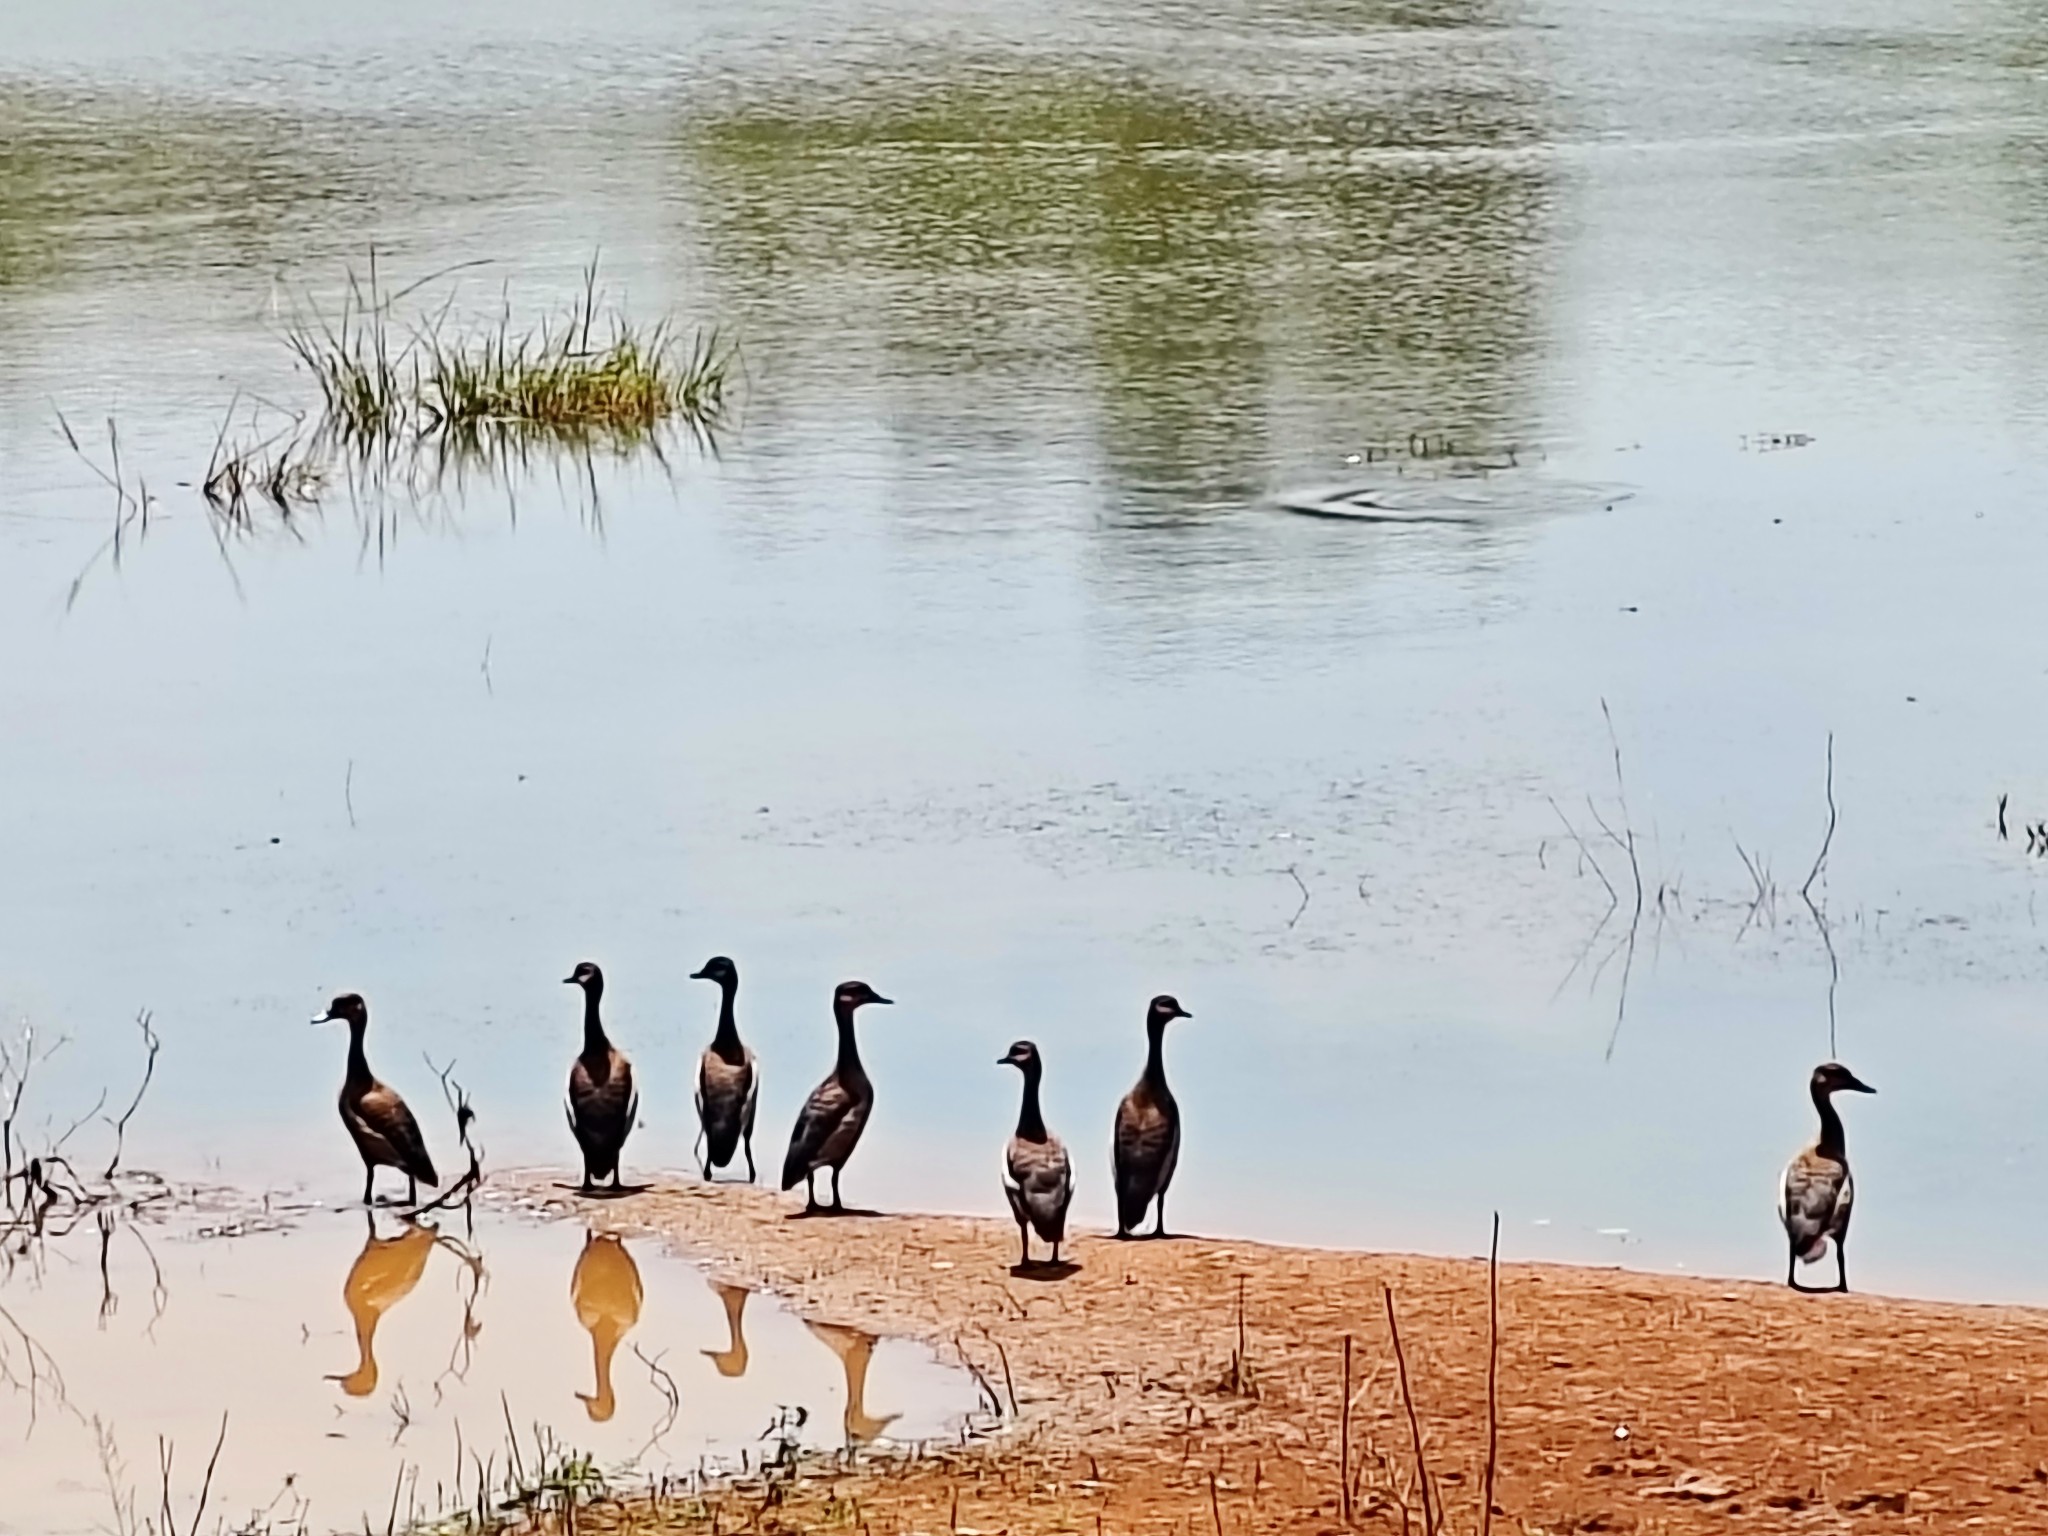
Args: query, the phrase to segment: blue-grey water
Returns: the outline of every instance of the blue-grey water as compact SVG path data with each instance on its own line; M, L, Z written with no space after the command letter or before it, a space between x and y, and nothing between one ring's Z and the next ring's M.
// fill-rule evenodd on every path
M369 997L372 1063L419 1106L439 1103L423 1054L459 1063L493 1159L568 1158L558 1101L578 1029L568 969L594 958L644 1091L633 1166L688 1164L688 1079L716 1001L689 973L714 952L739 960L742 1026L764 1060L762 1164L830 1058L829 987L858 974L898 1001L863 1023L880 1105L846 1186L864 1204L991 1211L1016 1082L993 1062L1020 1035L1046 1052L1048 1115L1080 1158L1079 1215L1107 1217L1107 1118L1140 1064L1145 999L1167 989L1196 1015L1169 1042L1187 1133L1171 1214L1182 1228L1322 1243L1477 1251L1498 1208L1506 1254L1774 1276L1776 1170L1811 1131L1805 1074L1834 1050L1882 1092L1849 1106L1864 1287L2042 1302L2043 863L2021 829L2048 816L2048 655L2040 641L2048 392L2048 24L2023 6L1883 3L1843 20L1660 4L974 3L423 6L0 2L0 1004L8 1028L72 1037L36 1083L56 1126L139 1070L132 1017L150 1008L166 1047L130 1145L159 1165L347 1199L359 1175L332 1108L344 1041L303 1023L340 989ZM630 313L720 327L744 360L740 411L713 454L562 465L354 501L339 484L294 530L217 540L194 489L230 402L312 403L280 337L295 304L331 306L371 251L394 283L438 272L459 313L547 312L592 260ZM107 551L115 497L60 435L59 411L104 468L108 417L153 519ZM1402 521L1307 519L1278 501L1370 477ZM1451 438L1469 476L1408 452L1415 436Z

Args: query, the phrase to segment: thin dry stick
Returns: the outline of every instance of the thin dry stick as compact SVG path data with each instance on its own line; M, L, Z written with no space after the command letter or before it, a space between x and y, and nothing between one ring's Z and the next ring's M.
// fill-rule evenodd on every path
M1212 1517L1214 1524L1215 1536L1223 1536L1223 1526L1220 1511L1216 1476L1212 1471L1208 1478Z
M1347 1333L1342 1340L1342 1394L1340 1402L1340 1503L1343 1521L1347 1528L1353 1524L1352 1490L1349 1469L1349 1424L1352 1394L1351 1381L1352 1337Z
M1399 1335L1391 1287L1383 1284L1383 1294L1392 1344L1395 1353L1403 1399L1411 1429L1411 1435L1417 1466L1418 1481L1423 1510L1424 1536L1435 1536L1437 1525L1430 1489L1430 1482L1418 1419L1413 1402L1403 1349Z
M1500 1218L1497 1210L1493 1213L1492 1234L1489 1257L1489 1343L1487 1389L1488 1420L1487 1457L1483 1482L1482 1536L1490 1536L1494 1505L1494 1492L1497 1458L1498 1265Z
M1823 842L1811 869L1801 888L1801 896L1805 898L1811 886L1821 873L1825 865L1837 823L1837 809L1833 791L1833 735L1831 731L1827 736L1826 759L1826 796L1829 814Z
M129 1105L113 1124L115 1143L111 1158L102 1175L103 1180L112 1180L118 1167L122 1154L126 1126L139 1107L153 1077L154 1066L161 1046L160 1040L153 1030L153 1013L145 1008L137 1015L137 1024L143 1036L147 1054L143 1077Z

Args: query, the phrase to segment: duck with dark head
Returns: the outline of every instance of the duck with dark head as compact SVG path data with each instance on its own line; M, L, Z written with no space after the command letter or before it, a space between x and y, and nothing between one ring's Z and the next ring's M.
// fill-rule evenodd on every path
M721 1001L715 1036L700 1058L694 1099L700 1122L699 1142L702 1174L708 1181L715 1171L728 1165L743 1147L750 1184L757 1175L751 1145L760 1080L754 1052L739 1040L735 1007L739 979L734 961L721 955L707 961L692 978L712 981L721 988Z
M1051 1250L1050 1264L1058 1268L1067 1215L1073 1193L1072 1169L1066 1147L1046 1128L1039 1099L1044 1064L1036 1045L1020 1039L997 1064L1018 1067L1024 1081L1018 1122L1006 1150L1003 1187L1020 1232L1020 1271L1031 1267L1030 1236L1034 1229Z
M339 1095L340 1116L365 1165L364 1205L373 1204L375 1168L389 1165L408 1176L407 1204L418 1204L418 1185L437 1186L438 1178L415 1117L398 1093L374 1077L368 1065L363 1044L368 1020L366 1004L360 994L348 993L334 997L325 1013L311 1020L316 1025L339 1020L349 1025L350 1043L344 1082Z
M1170 995L1154 996L1147 1009L1148 1056L1140 1079L1118 1106L1113 1133L1113 1174L1118 1213L1118 1238L1134 1237L1149 1205L1158 1207L1152 1237L1165 1237L1164 1200L1176 1168L1181 1139L1181 1118L1178 1104L1168 1086L1163 1065L1163 1039L1171 1021L1193 1017Z
M840 1191L840 1172L859 1141L872 1109L875 1093L859 1057L854 1024L855 1011L870 1004L888 1005L892 1002L863 981L848 981L835 988L833 1006L839 1049L834 1068L809 1096L793 1128L782 1173L781 1188L786 1192L802 1181L807 1188L807 1214L826 1210L816 1201L815 1174L822 1169L831 1170L831 1213L844 1212Z
M1779 1216L1787 1236L1789 1252L1786 1283L1800 1292L1817 1289L1799 1283L1796 1276L1799 1263L1815 1264L1824 1257L1830 1240L1834 1243L1838 1275L1834 1291L1847 1292L1845 1248L1854 1199L1854 1185L1847 1158L1844 1127L1831 1099L1840 1090L1868 1094L1876 1092L1840 1063L1828 1062L1816 1068L1809 1079L1809 1091L1820 1120L1819 1136L1790 1161L1782 1177Z
M584 1045L572 1065L568 1083L568 1119L583 1158L582 1194L596 1193L598 1183L609 1178L613 1192L621 1192L620 1166L622 1147L637 1118L637 1098L630 1062L608 1039L599 1011L605 983L600 967L585 960L563 982L583 989Z

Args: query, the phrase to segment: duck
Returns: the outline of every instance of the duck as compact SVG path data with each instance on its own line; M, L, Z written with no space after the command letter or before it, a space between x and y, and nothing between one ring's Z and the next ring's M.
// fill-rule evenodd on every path
M1019 1268L1031 1267L1030 1236L1033 1230L1051 1247L1051 1264L1056 1268L1073 1190L1071 1163L1065 1146L1046 1128L1039 1103L1043 1064L1038 1048L1030 1040L1019 1040L997 1064L1018 1067L1023 1079L1022 1101L1017 1125L1006 1151L1003 1187L1019 1229L1021 1253Z
M438 1236L434 1228L409 1221L395 1237L378 1237L372 1217L366 1242L345 1276L342 1295L353 1326L359 1359L353 1372L326 1378L338 1383L346 1396L365 1397L375 1390L380 1375L374 1352L374 1336L383 1315L409 1295L419 1282Z
M737 1150L744 1149L749 1184L757 1178L751 1144L760 1081L754 1052L739 1040L734 1005L740 979L732 959L717 955L692 974L692 979L714 981L722 991L716 1034L699 1059L695 1103L700 1122L700 1167L705 1179L731 1162Z
M344 1082L339 1095L339 1113L365 1165L364 1205L373 1205L375 1170L382 1165L396 1168L408 1177L408 1204L417 1205L419 1184L437 1188L439 1179L414 1115L399 1094L373 1076L363 1049L368 1020L367 1005L359 994L349 993L334 996L326 1012L310 1021L316 1025L337 1021L349 1024L350 1043Z
M641 1277L633 1257L616 1234L589 1232L571 1276L571 1299L579 1324L589 1333L592 1343L595 1382L593 1394L576 1393L592 1422L606 1422L614 1416L616 1404L610 1365L620 1342L638 1322L643 1296Z
M864 1399L865 1385L877 1336L848 1326L805 1319L806 1327L840 1359L844 1377L845 1403L841 1424L849 1446L867 1444L881 1435L901 1414L873 1415L866 1410Z
M1147 1008L1148 1055L1142 1076L1117 1107L1113 1136L1113 1172L1118 1214L1118 1239L1134 1237L1149 1205L1157 1204L1154 1238L1165 1236L1164 1199L1176 1167L1181 1137L1180 1110L1166 1082L1162 1049L1166 1026L1174 1020L1193 1017L1173 997L1164 994L1153 997Z
M744 1376L749 1362L749 1352L744 1333L744 1311L751 1292L745 1287L714 1281L712 1287L722 1303L728 1328L728 1344L725 1349L700 1351L712 1362L721 1378L736 1379Z
M600 1017L600 1005L605 983L599 966L587 961L579 963L563 983L580 986L584 996L584 1045L570 1072L567 1091L569 1123L583 1155L584 1171L580 1193L593 1194L599 1181L610 1178L612 1191L621 1191L620 1153L637 1115L637 1099L630 1062L608 1039Z
M782 1172L781 1190L790 1191L800 1181L807 1186L807 1214L823 1210L816 1199L815 1172L829 1167L832 1177L832 1213L843 1212L839 1175L864 1130L874 1099L873 1087L859 1059L853 1019L857 1009L870 1004L890 1005L892 1000L880 995L865 981L847 981L835 988L833 1006L838 1038L836 1066L809 1096L794 1125Z
M1877 1092L1841 1063L1827 1061L1813 1071L1808 1087L1820 1121L1819 1136L1790 1161L1782 1175L1778 1212L1789 1244L1786 1284L1793 1289L1807 1293L1820 1288L1801 1285L1796 1277L1798 1264L1820 1262L1832 1238L1837 1260L1836 1292L1847 1293L1845 1245L1852 1212L1854 1186L1846 1154L1844 1127L1831 1099L1839 1091L1873 1094Z

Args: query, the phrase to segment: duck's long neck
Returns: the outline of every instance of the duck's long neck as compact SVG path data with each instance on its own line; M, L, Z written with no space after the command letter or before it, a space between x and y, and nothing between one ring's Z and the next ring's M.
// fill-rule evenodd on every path
M1819 1115L1821 1127L1816 1149L1824 1156L1839 1160L1845 1156L1845 1134L1843 1124L1832 1103L1831 1093L1816 1087L1812 1096Z
M602 985L590 984L584 987L584 1038L583 1055L600 1059L609 1054L610 1044L603 1027L600 1012Z
M725 1061L736 1063L742 1058L742 1048L737 1028L735 1002L738 983L736 979L721 983L721 1003L716 1032L711 1047Z
M1167 1086L1163 1060L1163 1041L1165 1033L1165 1022L1157 1019L1148 1021L1148 1052L1143 1077L1144 1083L1156 1092L1164 1092Z
M346 1071L346 1083L352 1087L366 1086L374 1080L367 1063L364 1045L367 1022L367 1017L350 1021L350 1043Z
M1023 1067L1023 1093L1016 1134L1019 1139L1041 1143L1048 1138L1042 1115L1040 1101L1041 1068L1034 1064Z
M838 1049L836 1072L842 1076L850 1075L859 1076L864 1075L858 1052L854 1024L854 1009L834 1001L834 1010L838 1033Z

